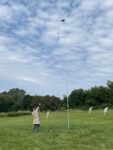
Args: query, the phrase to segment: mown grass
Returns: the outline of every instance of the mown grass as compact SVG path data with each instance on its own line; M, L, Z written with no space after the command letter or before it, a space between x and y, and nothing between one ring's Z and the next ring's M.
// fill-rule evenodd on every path
M111 109L109 112L106 116L104 116L102 110L97 111L93 111L93 112L90 116L87 111L82 111L76 110L70 112L70 129L71 130L67 131L67 121L66 112L51 112L48 120L45 119L45 113L41 113L41 127L39 132L37 133L32 133L32 117L30 116L16 117L4 117L0 118L0 150L101 150L99 149L106 150L113 150L113 112Z

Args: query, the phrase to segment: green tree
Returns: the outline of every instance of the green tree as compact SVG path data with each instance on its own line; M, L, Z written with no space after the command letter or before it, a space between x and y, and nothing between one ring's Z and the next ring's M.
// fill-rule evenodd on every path
M11 98L9 99L13 99L11 100L15 103L14 104L11 109L14 110L24 109L23 108L23 100L25 95L25 91L21 89L15 88L11 89L10 89L7 94L9 94L7 95Z

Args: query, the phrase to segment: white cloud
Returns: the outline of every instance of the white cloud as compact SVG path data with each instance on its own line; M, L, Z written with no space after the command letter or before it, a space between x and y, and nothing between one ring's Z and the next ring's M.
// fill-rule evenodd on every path
M11 10L9 6L1 5L0 6L0 20L5 20L10 19L10 18L12 14Z
M20 79L20 80L28 82L32 82L38 84L36 83L41 84L42 84L42 82L36 79L28 77L29 76L25 77L23 76L18 78Z
M64 1L57 0L56 2L44 1L39 2L35 1L31 2L30 1L26 4L13 2L8 5L0 5L0 20L2 20L1 24L0 49L1 54L0 57L0 80L4 84L3 89L10 88L14 86L18 86L34 93L33 91L37 92L37 88L40 95L41 94L48 94L63 95L65 90L65 81L68 77L71 91L75 88L88 88L94 85L104 84L108 79L112 79L113 69L112 70L113 59L113 32L112 28L113 24L113 10L112 12L113 1L111 0L103 1L105 0L97 0L93 1L87 0L73 2L69 0L68 1L62 0ZM65 18L65 23L61 22L61 18ZM7 81L7 84L4 82Z
M113 1L111 0L103 0L101 4L101 8L103 8L105 10L112 9L113 7Z

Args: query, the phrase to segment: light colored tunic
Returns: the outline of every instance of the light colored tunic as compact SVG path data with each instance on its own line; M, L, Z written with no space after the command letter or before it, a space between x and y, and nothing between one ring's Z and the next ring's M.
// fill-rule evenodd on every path
M39 113L39 107L37 108L32 112L33 120L33 125L36 124L40 124Z

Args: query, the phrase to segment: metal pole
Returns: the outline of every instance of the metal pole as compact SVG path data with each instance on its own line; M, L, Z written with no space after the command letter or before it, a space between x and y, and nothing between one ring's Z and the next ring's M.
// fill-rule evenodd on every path
M67 100L67 128L69 132L70 126L70 122L69 109L69 105L68 92L68 83L66 79L66 88ZM61 19L61 22L64 24L65 23L65 19Z
M67 128L69 132L70 126L70 122L69 109L69 101L68 97L69 99L68 94L68 83L66 79L66 87L67 99Z

